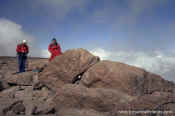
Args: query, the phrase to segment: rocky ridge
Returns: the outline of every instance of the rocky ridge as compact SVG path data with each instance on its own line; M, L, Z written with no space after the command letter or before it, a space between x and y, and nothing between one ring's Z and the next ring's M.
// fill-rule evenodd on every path
M0 57L0 116L71 116L140 116L163 116L159 113L151 113L147 114L141 113L137 113L129 114L129 111L165 111L169 111L168 116L175 116L175 84L162 78L161 76L148 72L142 69L119 62L105 61L101 61L100 58L91 54L87 50L81 49L73 49L67 51L62 55L55 58L52 62L48 63L48 59L30 58L27 65L27 72L19 74L15 74L17 67L17 63L16 58L8 57ZM165 112L162 114L165 115Z

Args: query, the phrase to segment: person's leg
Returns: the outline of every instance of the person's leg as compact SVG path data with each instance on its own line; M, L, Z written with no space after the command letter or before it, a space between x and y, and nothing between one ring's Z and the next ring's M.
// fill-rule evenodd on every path
M20 55L18 55L18 72L20 72L20 62L21 64L20 59Z
M21 61L21 72L24 72L24 61L22 60L24 60L22 56Z
M24 68L23 64L24 66L23 59L22 57L21 68L21 72L24 72L24 69L23 66Z
M27 59L25 55L23 58L23 72L25 72L26 65L26 61Z
M22 56L20 54L18 57L19 69L20 74L22 71Z

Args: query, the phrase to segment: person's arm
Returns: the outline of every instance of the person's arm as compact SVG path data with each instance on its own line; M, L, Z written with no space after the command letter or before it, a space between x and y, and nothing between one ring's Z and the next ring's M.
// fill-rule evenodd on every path
M20 45L17 45L16 50L17 54L19 55L21 51Z
M29 47L27 45L26 47L27 51L26 49L26 54L30 53L29 52Z

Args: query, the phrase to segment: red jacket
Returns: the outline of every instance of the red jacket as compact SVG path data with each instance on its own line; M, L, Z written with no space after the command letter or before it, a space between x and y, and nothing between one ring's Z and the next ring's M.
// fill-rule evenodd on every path
M48 49L51 54L51 56L49 60L50 61L51 61L57 56L61 55L62 54L60 45L57 43L57 45L51 44L49 45Z
M29 49L27 45L25 44L18 44L16 50L17 53L23 53L27 54L29 51Z

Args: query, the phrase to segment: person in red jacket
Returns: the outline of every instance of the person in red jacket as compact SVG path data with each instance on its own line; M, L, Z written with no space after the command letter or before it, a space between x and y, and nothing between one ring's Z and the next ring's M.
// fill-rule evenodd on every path
M51 56L49 60L50 61L51 61L57 56L61 55L62 54L60 45L55 38L53 38L51 44L49 45L48 50L51 54Z
M18 64L19 68L18 66L19 70L19 73L25 72L26 61L27 59L27 55L29 52L29 46L28 48L27 41L25 40L23 40L23 42L17 45L16 51L18 56L18 62L19 66Z

